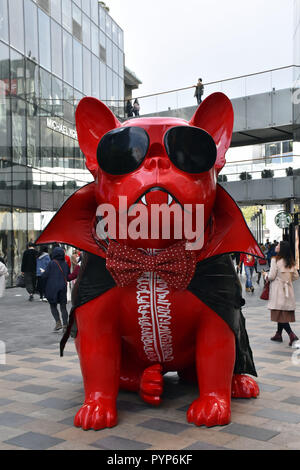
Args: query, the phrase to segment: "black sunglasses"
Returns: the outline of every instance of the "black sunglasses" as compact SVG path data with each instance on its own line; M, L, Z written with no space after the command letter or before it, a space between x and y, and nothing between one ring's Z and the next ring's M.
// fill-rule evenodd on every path
M149 148L150 139L147 133L143 128L137 127L125 127L112 130L103 136L99 143L97 151L97 158L100 168L104 171L112 175L122 175L130 173L139 168L146 156ZM168 155L172 163L179 169L184 172L195 174L209 171L215 164L217 153L216 145L212 137L208 133L201 129L187 126L178 126L169 129L166 133L164 139L164 144Z

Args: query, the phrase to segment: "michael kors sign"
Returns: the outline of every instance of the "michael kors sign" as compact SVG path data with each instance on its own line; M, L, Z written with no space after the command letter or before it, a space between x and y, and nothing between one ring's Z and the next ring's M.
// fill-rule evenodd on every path
M55 131L72 138L75 140L78 140L77 134L76 130L73 129L68 127L57 121L51 118L47 118L47 127Z

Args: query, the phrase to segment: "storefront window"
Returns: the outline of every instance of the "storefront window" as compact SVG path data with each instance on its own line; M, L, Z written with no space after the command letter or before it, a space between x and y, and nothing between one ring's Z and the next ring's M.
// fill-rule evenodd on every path
M61 23L62 16L62 12L61 7L62 7L61 2L63 0L51 0L51 16L59 23Z
M11 49L11 71L10 92L11 96L17 96L25 98L25 73L24 60L24 56L16 52Z
M39 27L39 45L40 61L40 65L47 69L47 70L51 70L51 60L50 37L50 18L43 12L40 9L38 13Z
M51 116L52 112L52 85L51 74L46 71L42 69L40 69L40 114L41 116L45 116L47 115Z
M92 96L99 98L100 84L100 67L98 58L93 55L92 56Z
M106 45L106 62L108 66L112 68L112 41L108 39L107 38Z
M91 44L91 23L89 19L84 14L82 17L82 40L84 45L88 48L90 48Z
M51 46L52 56L52 69L53 73L54 73L60 77L62 77L62 28L55 21L51 20L51 40L52 48Z
M107 99L106 86L106 68L105 64L100 61L100 99L105 101Z
M98 0L91 0L91 18L95 24L98 24Z
M26 165L26 129L25 106L25 102L22 100L15 97L11 97L12 117L12 141L13 153L12 151L13 158L13 162L22 165Z
M83 90L85 95L90 96L91 94L91 55L90 51L85 48L83 48Z
M74 58L73 56L74 68L74 87L80 90L82 90L83 82L83 77L82 60L83 62L82 53L82 46L79 42L74 39L73 40L73 50Z
M7 0L0 0L0 39L4 40L4 41L8 42L8 23L7 21L8 15Z
M71 0L63 0L62 3L62 20L63 26L71 32L72 30L72 7Z
M13 266L12 260L14 256L13 243L12 220L12 216L10 207L0 206L0 256L3 256L9 271L9 278L7 281L7 285L12 285L12 264ZM2 191L0 187L0 195Z
M20 51L24 53L24 32L23 9L23 0L9 0L9 14L10 36L10 41L11 45Z
M99 24L101 29L105 32L106 26L106 13L104 9L100 7L99 8Z
M9 70L9 47L0 42L0 170L0 174L6 168L10 166L11 158L11 127L9 89L10 91ZM7 187L6 186L6 182L4 186L2 176L0 179L0 185Z
M85 12L88 17L90 16L90 0L83 0L82 3L82 8L84 12Z
M73 63L72 59L73 55L72 52L72 36L66 32L64 30L63 35L63 76L65 81L72 85L73 83Z
M25 0L24 6L25 8L25 54L34 61L38 62L38 39L37 16L37 7L29 0Z

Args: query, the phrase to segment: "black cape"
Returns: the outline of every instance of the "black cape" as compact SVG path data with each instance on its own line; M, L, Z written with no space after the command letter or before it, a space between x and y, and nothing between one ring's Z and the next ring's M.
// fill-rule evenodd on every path
M194 276L187 289L221 317L228 325L235 334L236 344L236 358L234 374L244 374L257 375L245 325L245 319L240 308L246 303L242 297L242 290L240 282L233 265L230 255L225 254L206 259L197 263ZM72 297L73 306L70 315L68 328L61 341L60 347L61 357L69 336L76 337L77 333L77 328L75 320L75 312L76 308L96 298L117 285L106 267L106 259L89 253L85 253L83 259L79 276L73 290Z

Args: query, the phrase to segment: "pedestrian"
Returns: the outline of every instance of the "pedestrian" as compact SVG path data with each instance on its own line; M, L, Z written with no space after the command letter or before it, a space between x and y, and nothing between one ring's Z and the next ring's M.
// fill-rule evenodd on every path
M65 260L69 267L70 270L71 268L71 260L70 256L66 254L66 250L64 249L65 256Z
M6 279L5 279L8 275L8 270L6 266L5 261L3 257L0 257L0 298L4 296L5 289L6 285Z
M276 252L275 249L276 247L274 243L272 244L270 243L268 247L267 254L267 259L269 267L271 266L271 261L272 257L276 256Z
M202 99L202 97L204 93L204 86L200 77L196 86L194 97L196 97L198 106L200 103L201 105Z
M38 253L35 249L35 243L29 242L26 249L23 254L21 267L21 271L24 276L24 280L26 289L29 294L29 301L32 301L34 299L34 295L36 284L36 261Z
M50 261L50 257L48 253L48 247L46 246L41 246L40 251L38 257L36 261L36 276L37 280L36 289L40 296L40 301L47 301L46 297L45 296L45 281L42 277L42 276L51 260Z
M138 99L135 99L133 106L133 110L135 117L139 117L140 105L138 101Z
M257 273L257 281L256 281L259 286L260 282L260 281L262 274L268 270L268 263L266 258L258 258L256 267ZM260 244L260 248L263 254L265 255L266 249L264 245L262 244Z
M72 273L75 267L78 263L79 259L79 252L80 254L79 250L75 249L74 251L73 249L73 252L71 256L71 271Z
M266 279L270 281L270 287L268 307L271 313L271 321L277 322L277 333L270 339L273 341L282 342L282 331L285 330L289 336L290 339L289 346L292 346L293 342L298 340L298 338L289 325L295 322L295 308L296 308L294 291L292 282L298 279L299 275L296 267L294 258L291 251L289 243L286 241L281 241L276 248L276 256L271 259L271 265L270 272L265 274Z
M67 304L67 278L69 274L69 268L65 260L65 255L63 249L59 247L55 247L52 253L52 259L42 276L42 278L46 280L45 291L46 297L50 305L50 309L56 323L54 330L55 332L63 328L65 332L68 321L68 314L66 306ZM62 317L62 323L61 321L57 306L59 303Z
M125 110L126 113L128 118L133 117L133 107L130 100L127 100L127 102Z
M254 256L247 254L241 254L240 259L240 263L239 268L243 262L246 276L246 292L254 292L254 288L252 284L252 278L254 270L255 261Z

